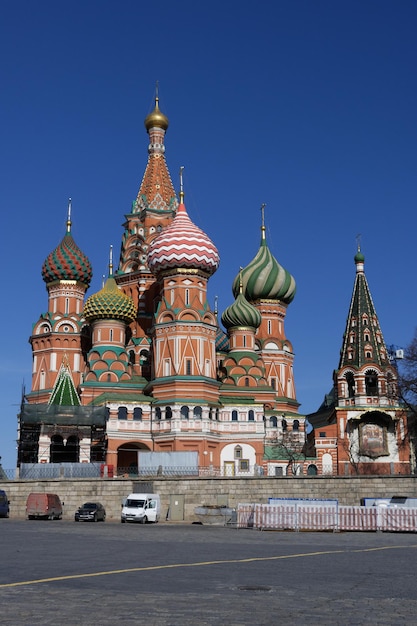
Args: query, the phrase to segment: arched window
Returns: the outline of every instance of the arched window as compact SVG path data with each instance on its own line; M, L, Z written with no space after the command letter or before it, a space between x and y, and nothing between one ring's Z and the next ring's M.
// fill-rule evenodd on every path
M254 412L253 410L249 410L248 413L248 420L250 421L254 421L255 417Z
M122 406L121 405L118 409L118 419L122 420L126 420L127 418L127 414L128 412L126 407Z
M276 416L271 416L270 419L270 426L273 427L277 428L278 424L278 421Z
M133 411L133 419L137 421L141 421L142 419L142 408L140 407L135 407Z
M188 419L189 417L189 407L187 406L182 406L180 412L182 420L183 419Z
M287 421L284 419L283 418L281 423L282 425L282 430L283 432L287 431Z
M365 374L365 383L366 395L371 396L378 396L378 376L376 370L368 370Z
M63 462L65 457L64 458L65 452L65 448L62 436L60 435L54 435L51 437L50 452L50 463L56 463Z
M238 421L238 414L237 410L232 410L232 421Z
M248 387L249 385L249 378L247 377L245 377L245 386Z
M155 410L155 418L158 420L162 419L161 418L161 409L160 407L156 407Z
M307 475L313 476L317 475L318 471L317 466L313 464L310 464L307 469Z
M172 419L172 408L169 406L168 405L165 409L165 419Z
M215 420L218 421L219 421L219 408L216 408L215 415Z
M234 449L234 458L237 459L241 459L242 457L242 448L240 445L236 445Z
M149 360L149 350L145 349L142 349L140 352L139 356L140 358L140 364L143 365L148 364Z
M78 463L79 461L79 441L78 437L74 436L70 436L67 440L65 448L65 462Z
M200 406L195 406L193 410L193 414L194 418L196 418L201 419L202 415L202 407Z
M348 397L352 399L355 395L355 383L354 376L352 372L347 372L345 375L348 391Z
M299 420L295 419L293 422L293 426L292 430L295 431L299 431L299 428L300 424Z
M135 363L135 354L134 350L130 350L129 353L129 361L131 365L134 365Z

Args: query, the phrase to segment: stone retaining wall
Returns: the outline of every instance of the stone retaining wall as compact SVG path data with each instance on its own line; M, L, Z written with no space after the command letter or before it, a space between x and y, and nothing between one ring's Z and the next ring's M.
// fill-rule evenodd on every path
M394 495L417 497L417 477L383 477L379 476L365 477L310 477L214 478L193 478L181 479L159 478L152 481L144 480L118 479L93 479L36 481L32 480L0 481L0 489L6 490L10 501L10 518L24 518L26 499L30 492L46 492L57 493L64 503L64 519L72 519L76 508L87 500L100 501L106 508L108 521L120 522L121 502L130 492L158 492L161 496L162 512L161 519L165 521L173 495L184 499L184 521L190 522L198 520L194 513L194 507L205 505L221 505L236 508L237 504L246 502L267 503L269 497L280 498L300 498L337 499L341 505L359 505L362 497L390 497Z

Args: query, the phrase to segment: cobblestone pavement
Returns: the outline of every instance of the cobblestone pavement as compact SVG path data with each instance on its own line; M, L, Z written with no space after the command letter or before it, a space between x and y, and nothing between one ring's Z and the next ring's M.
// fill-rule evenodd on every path
M199 525L175 525L168 523L143 526L111 523L99 524L86 523L0 520L0 620L3 625L18 626L53 625L92 625L207 626L222 624L233 626L285 624L334 625L417 624L417 593L415 584L417 565L417 536L412 534L383 533L313 533L265 532Z

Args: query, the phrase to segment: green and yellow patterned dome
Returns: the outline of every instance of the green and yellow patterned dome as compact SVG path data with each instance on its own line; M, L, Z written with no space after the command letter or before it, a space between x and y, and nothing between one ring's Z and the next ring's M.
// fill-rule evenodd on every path
M122 320L128 324L132 322L136 317L137 313L137 309L133 302L132 298L123 293L118 287L113 276L110 275L107 280L103 288L98 292L89 297L85 302L83 314L85 319L89 322L99 319L113 319Z

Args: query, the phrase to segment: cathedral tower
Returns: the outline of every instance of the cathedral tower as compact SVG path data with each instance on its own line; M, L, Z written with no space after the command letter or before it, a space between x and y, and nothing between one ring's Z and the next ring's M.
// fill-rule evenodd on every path
M334 382L333 392L317 413L307 417L315 429L316 450L322 473L353 474L405 474L410 472L410 463L405 410L399 404L396 391L398 377L396 369L391 363L364 270L364 256L359 248L354 258L356 269L354 286L349 308L338 367L333 376Z
M92 277L92 271L90 261L78 247L73 239L71 231L71 199L69 199L66 233L60 244L51 252L43 263L42 274L48 293L48 309L34 325L30 340L33 356L32 390L30 395L34 395L34 402L48 402L51 391L54 385L63 360L65 359L72 371L75 385L79 385L84 365L84 361L81 336L83 322L82 317L83 301Z

